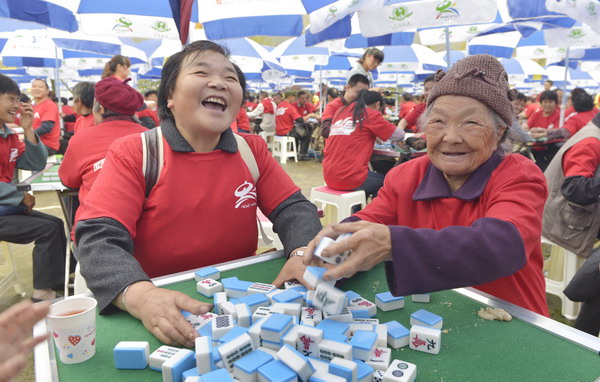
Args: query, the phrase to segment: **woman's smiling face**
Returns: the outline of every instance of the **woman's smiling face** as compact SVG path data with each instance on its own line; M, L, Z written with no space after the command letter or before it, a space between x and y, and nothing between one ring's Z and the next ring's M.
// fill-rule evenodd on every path
M427 149L429 157L434 166L441 170L450 184L458 187L480 166L489 159L492 154L498 147L503 131L497 133L488 107L482 103L470 97L458 96L440 96L435 101L424 122L427 139Z
M190 55L184 59L172 93L167 101L167 107L171 110L177 126L194 134L220 134L229 127L239 111L243 97L241 85L236 71L229 59L220 53L211 50L207 50L197 55Z

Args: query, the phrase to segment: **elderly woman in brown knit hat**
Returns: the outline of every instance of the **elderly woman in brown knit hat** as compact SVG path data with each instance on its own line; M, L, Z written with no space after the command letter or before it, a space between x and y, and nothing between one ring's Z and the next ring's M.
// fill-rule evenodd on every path
M435 84L427 101L427 108L419 121L427 136L428 155L403 164L389 172L377 198L363 210L345 220L322 230L310 244L305 257L305 264L316 261L311 254L319 240L325 236L334 238L343 233L353 233L350 237L332 245L321 253L326 257L347 250L352 250L348 260L324 274L326 279L353 276L356 272L367 270L384 261L390 290L396 296L425 293L460 287L470 286L543 315L548 315L541 249L541 218L547 191L544 176L534 163L520 155L504 155L500 145L507 135L514 118L514 110L511 103L516 93L509 89L506 73L497 59L488 55L474 55L459 61L446 73L438 71Z

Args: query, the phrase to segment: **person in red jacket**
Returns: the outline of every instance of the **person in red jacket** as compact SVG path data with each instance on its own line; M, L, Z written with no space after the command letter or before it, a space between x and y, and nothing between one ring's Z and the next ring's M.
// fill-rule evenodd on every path
M364 190L367 196L376 196L383 183L384 175L370 170L368 166L376 138L379 138L384 141L391 139L396 142L404 137L404 131L384 119L383 114L384 100L380 93L362 89L356 101L340 109L333 121L325 152L323 164L323 171L324 179L328 187L339 190Z
M278 93L273 96L273 101L277 106L276 113L276 136L287 136L294 137L296 141L296 145L298 149L298 160L309 160L307 154L310 141L310 135L304 124L304 120L297 111L293 104L296 98L296 93L293 91L285 91L285 99L282 99L281 93ZM300 125L300 127L295 127L296 123Z
M582 128L586 125L598 114L599 110L594 107L593 97L584 91L578 94L574 97L573 104L574 112L569 115L562 128L558 129L560 135L567 139L574 135ZM552 138L555 136L553 133Z
M12 79L0 74L0 240L11 243L24 244L34 242L33 255L33 300L52 300L57 296L53 289L59 288L64 282L66 239L63 222L60 218L34 210L35 197L27 192L19 191L14 183L15 169L42 171L46 165L47 155L46 148L32 127L33 111L31 105L19 102L20 89ZM13 123L18 109L22 110L20 124L24 131L24 142L20 141L18 135L6 125Z
M159 90L158 105L162 135L162 169L156 182L146 195L146 178L143 170L142 134L134 134L116 140L109 149L102 169L85 201L76 230L76 241L82 274L98 302L99 313L105 314L121 309L142 321L145 327L163 343L193 346L198 333L181 315L181 309L196 314L205 314L212 306L179 292L156 287L151 278L252 256L256 253L258 232L256 216L259 207L272 222L289 257L274 284L278 286L291 279L301 280L305 270L302 260L302 252L309 241L321 229L315 205L309 202L269 152L263 139L257 135L232 133L230 126L243 103L245 80L243 72L230 61L226 49L212 41L194 41L169 58L163 69ZM243 153L246 149L250 151L260 174L253 174Z
M48 150L48 154L52 155L57 153L60 147L60 135L61 129L60 122L60 118L57 105L48 97L50 91L46 81L39 79L35 79L32 83L32 87L31 91L35 102L34 109L34 114L33 127Z
M101 122L95 125L79 131L71 140L59 169L59 176L63 184L72 189L79 189L78 195L80 206L75 215L75 222L79 218L81 207L85 205L87 196L103 166L106 154L110 145L119 138L132 134L138 134L147 130L146 128L135 121L132 117L144 102L143 98L140 93L124 82L114 77L110 76L97 83L95 87L95 104L96 114L101 117ZM74 239L75 224L71 233Z
M326 257L350 249L349 258L324 274L324 280L353 276L356 272L370 269L384 261L389 289L394 296L403 296L469 286L545 316L549 315L546 299L541 246L542 214L548 192L543 174L530 160L519 154L505 155L500 146L515 118L512 102L517 90L509 90L508 77L500 61L489 55L473 55L460 60L446 73L438 71L435 84L428 98L426 110L420 119L428 139L427 155L404 163L389 172L377 197L361 211L338 224L325 228L310 244L305 255L305 265L314 262L313 250L323 236L334 238L347 231L353 235L326 248L321 254Z
M526 127L533 139L541 139L548 138L554 134L559 127L560 115L559 100L556 92L548 90L541 93L540 100L541 108L535 112L528 118ZM556 144L551 144L547 145L540 145L533 148L532 153L538 166L543 171L545 170L556 153L559 148Z
M75 125L74 132L77 133L90 127L95 125L94 114L93 116L94 91L95 93L94 83L90 82L78 82L73 88L73 99L74 109L78 115Z
M408 93L403 93L402 96L400 105L400 109L398 117L401 119L405 118L408 114L416 105L413 101L413 97L412 94Z
M245 108L241 107L236 117L231 126L233 131L237 133L244 133L249 134L251 131L250 122Z
M401 119L398 125L401 129L410 131L417 132L417 121L426 108L427 100L430 92L434 84L434 75L431 75L424 79L423 96L423 102L415 105L408 113L403 119Z

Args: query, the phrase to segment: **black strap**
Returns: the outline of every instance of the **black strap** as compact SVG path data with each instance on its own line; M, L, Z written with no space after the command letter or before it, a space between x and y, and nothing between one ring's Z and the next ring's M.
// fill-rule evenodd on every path
M145 196L147 199L150 193L157 182L159 174L158 170L159 166L159 155L158 150L159 150L157 129L155 128L143 133L145 137L145 147L147 155L146 158L146 168L144 176L146 181Z

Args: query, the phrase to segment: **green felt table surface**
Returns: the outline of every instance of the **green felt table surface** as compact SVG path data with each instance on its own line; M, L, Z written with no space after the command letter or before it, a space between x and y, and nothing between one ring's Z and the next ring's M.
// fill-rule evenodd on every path
M404 348L393 351L393 359L401 359L417 365L417 381L593 381L600 376L600 355L515 318L510 322L487 321L478 317L476 313L484 305L454 291L432 292L430 303L412 303L411 298L407 296L404 309L387 312L377 311L377 317L381 323L396 320L410 329L410 314L422 308L442 316L447 333L443 333L441 350L438 355L427 354ZM60 381L162 381L161 373L149 369L141 370L118 370L114 367L113 348L120 341L149 341L151 353L162 344L145 330L142 323L123 312L108 316L97 316L97 352L93 358L81 364L65 365L57 360ZM370 271L357 275L346 283L342 289L355 291L368 300L375 302L375 294L388 290L383 266L381 265ZM265 262L223 272L220 277L236 276L241 280L271 283L284 263L283 258ZM203 301L210 301L196 292L196 284L193 279L171 285L166 288L180 291Z

